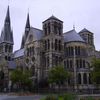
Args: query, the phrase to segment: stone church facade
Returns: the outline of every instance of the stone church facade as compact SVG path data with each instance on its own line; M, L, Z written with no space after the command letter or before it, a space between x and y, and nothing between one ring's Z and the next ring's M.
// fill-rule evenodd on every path
M91 59L94 57L100 58L100 52L95 50L94 39L94 34L86 29L85 28L81 31L78 33L73 29L67 32L63 33L63 21L62 21L54 16L52 16L43 22L42 25L43 29L38 29L30 26L30 22L29 15L28 13L27 18L25 29L25 31L22 38L21 48L13 53L13 44L14 46L13 37L13 32L11 28L11 24L10 17L9 6L8 8L6 18L5 18L3 30L1 31L0 44L0 70L4 71L6 83L8 84L10 79L9 76L10 70L12 70L16 68L27 69L31 69L33 73L33 77L32 78L34 82L36 78L39 81L48 77L48 70L53 67L61 64L62 65L64 66L65 70L68 70L71 74L72 72L72 76L69 80L68 78L67 84L68 88L83 89L93 88L93 85L92 85L90 73L91 69ZM4 65L6 66L1 66Z

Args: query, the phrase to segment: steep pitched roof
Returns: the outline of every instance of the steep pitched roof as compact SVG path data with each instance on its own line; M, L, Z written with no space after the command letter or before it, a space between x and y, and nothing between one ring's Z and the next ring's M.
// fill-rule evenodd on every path
M78 33L81 33L86 32L93 33L91 32L85 28L83 29Z
M28 12L27 17L25 29L24 36L23 34L21 45L21 49L23 49L26 41L27 39L28 34L30 30L30 21L29 14Z
M10 24L10 13L9 6L8 6L6 15L5 22L9 22Z
M14 58L18 58L24 56L24 53L25 49L21 49L14 52Z
M21 48L22 50L24 48L25 42L26 41L25 38L25 33L22 37Z
M1 33L1 42L5 42L9 43L14 44L13 39L13 31L11 29L10 18L9 5L7 11L7 12L4 24L4 26Z
M47 19L47 20L43 21L43 23L46 22L46 21L52 19L57 20L61 22L64 22L62 21L53 15L52 16Z
M67 32L63 34L64 38L64 42L70 42L75 41L84 42L84 41L81 37L75 30L75 29L72 30Z
M26 28L30 28L30 23L29 12L27 15L26 27Z
M33 37L32 41L37 41L42 39L43 37L43 31L39 29L32 27L31 27L26 41L27 42L31 41L29 39L31 34L32 38Z

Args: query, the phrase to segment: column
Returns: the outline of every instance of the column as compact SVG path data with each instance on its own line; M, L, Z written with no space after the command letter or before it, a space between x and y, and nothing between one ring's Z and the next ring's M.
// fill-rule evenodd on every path
M89 86L89 73L87 73L87 83Z
M85 74L81 72L81 84L83 84L83 74Z

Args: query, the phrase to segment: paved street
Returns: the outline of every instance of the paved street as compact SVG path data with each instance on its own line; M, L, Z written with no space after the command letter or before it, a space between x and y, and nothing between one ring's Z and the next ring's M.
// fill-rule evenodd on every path
M44 97L40 95L28 96L10 96L4 95L0 95L0 100L40 100L41 97Z

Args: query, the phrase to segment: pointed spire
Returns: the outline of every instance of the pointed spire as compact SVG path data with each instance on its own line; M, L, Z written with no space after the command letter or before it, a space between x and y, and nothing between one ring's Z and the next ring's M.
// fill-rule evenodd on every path
M9 7L8 5L6 17L5 20L5 22L9 22L10 24L10 14Z
M3 42L13 44L14 43L13 40L13 31L11 30L11 26L10 22L11 24L10 19L10 13L9 6L8 6L6 15L3 29L1 33L1 42Z
M29 12L27 15L26 27L26 28L30 28L30 23Z

